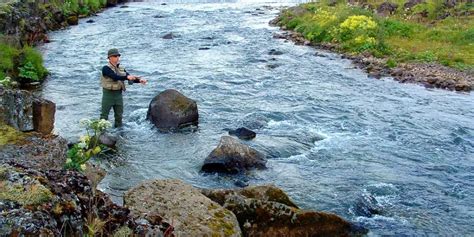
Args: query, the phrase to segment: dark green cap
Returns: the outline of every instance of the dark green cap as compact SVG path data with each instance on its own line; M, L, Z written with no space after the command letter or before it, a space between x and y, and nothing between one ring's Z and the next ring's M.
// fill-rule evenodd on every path
M121 55L118 50L119 49L114 48L109 50L108 51L108 57L113 56L119 56Z

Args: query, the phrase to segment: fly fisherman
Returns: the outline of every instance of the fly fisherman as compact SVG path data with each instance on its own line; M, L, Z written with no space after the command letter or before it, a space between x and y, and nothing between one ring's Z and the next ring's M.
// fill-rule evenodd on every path
M128 84L139 83L144 85L148 81L137 76L131 75L122 67L119 65L120 55L118 49L114 48L109 50L107 55L108 59L108 64L102 68L101 83L103 90L102 102L102 106L100 118L108 120L108 116L111 108L115 109L114 110L114 114L115 120L114 127L122 127L123 107L123 100L122 91L125 91L126 89L124 81L128 79Z

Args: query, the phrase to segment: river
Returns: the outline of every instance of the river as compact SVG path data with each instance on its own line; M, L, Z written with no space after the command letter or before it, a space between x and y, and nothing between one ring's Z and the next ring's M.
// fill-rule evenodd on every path
M40 47L51 75L40 93L57 104L55 133L74 141L85 131L79 125L80 118L95 118L99 117L101 94L99 75L101 67L106 64L106 51L114 46L122 51L121 63L133 74L141 75L149 80L148 86L132 85L125 93L125 123L118 146L118 153L100 162L109 172L99 187L120 203L123 192L143 180L179 178L198 187L213 188L233 188L238 177L206 175L199 172L205 158L217 145L226 128L247 127L257 132L257 138L246 143L267 155L269 169L261 171L251 171L246 175L250 185L272 183L285 190L296 203L303 208L332 212L368 228L371 236L388 235L472 235L474 228L474 95L434 89L426 89L419 85L398 83L389 78L379 80L367 78L366 74L338 55L272 38L279 29L268 25L282 6L296 5L298 1L184 1L129 3L122 7L108 9L94 17L79 20L81 24L49 34L52 42ZM145 119L149 102L156 94L170 87L197 101L200 117L198 130L162 134ZM371 214L364 211L371 206L379 211ZM172 31L175 39L161 39Z

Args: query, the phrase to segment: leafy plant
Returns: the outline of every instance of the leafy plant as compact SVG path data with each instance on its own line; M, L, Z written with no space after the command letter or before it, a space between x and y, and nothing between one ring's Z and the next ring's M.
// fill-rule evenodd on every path
M0 84L4 87L8 88L12 85L11 78L9 77L4 77L4 79L0 79ZM0 72L0 76L2 76L1 74Z
M387 67L391 68L395 68L397 66L397 62L391 58L389 58L386 62Z
M23 57L23 64L30 62L34 68L34 70L36 73L39 79L40 80L44 79L47 75L48 73L47 69L43 66L43 59L41 54L35 49L29 46L24 46L21 53Z
M2 78L4 77L13 71L15 67L15 60L19 55L19 50L12 46L4 43L0 43L0 74L3 74Z
M29 81L39 81L39 78L37 73L36 70L31 62L27 62L26 64L19 68L19 77L25 79Z
M94 156L97 156L105 150L105 147L99 143L99 137L106 129L111 127L111 123L109 121L102 119L98 120L94 120L82 119L80 122L81 126L86 128L86 135L80 136L80 142L76 144L69 150L67 154L67 158L65 168L75 170L82 171L86 168L85 164Z

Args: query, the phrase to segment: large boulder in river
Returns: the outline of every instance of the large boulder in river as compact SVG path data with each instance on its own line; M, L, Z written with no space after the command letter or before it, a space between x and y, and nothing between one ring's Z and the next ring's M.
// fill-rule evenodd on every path
M151 180L142 183L126 192L124 196L124 204L136 215L143 215L160 216L169 223L173 223L175 236L242 236L236 217L233 213L201 194L199 190L179 180Z
M212 172L229 173L233 174L245 171L253 168L262 169L266 168L266 160L263 154L252 148L242 143L238 140L229 136L223 136L220 141L219 145L211 152L205 160L201 171Z
M197 105L195 101L186 97L176 90L168 89L155 96L150 103L147 114L147 118L158 128L162 130L167 130L178 129L186 126L198 124L198 118L199 118Z
M315 236L348 236L361 235L367 232L365 229L358 227L336 215L328 213L298 209L298 208L286 205L281 202L287 202L290 200L285 195L281 195L282 191L276 193L279 195L267 195L279 189L273 187L253 187L240 190L203 190L202 192L207 196L235 214L241 227L244 236L280 237Z

